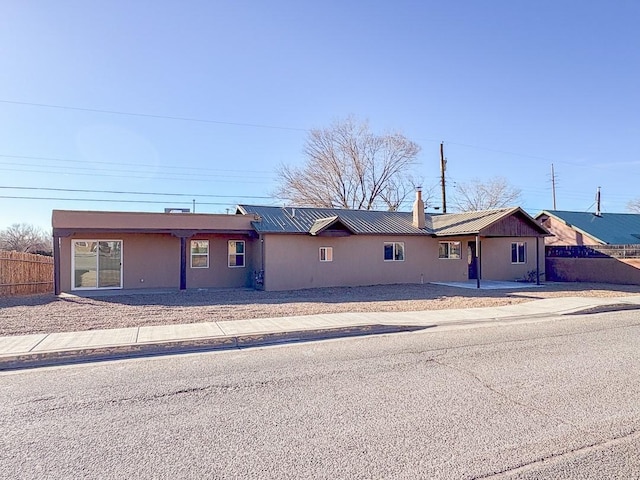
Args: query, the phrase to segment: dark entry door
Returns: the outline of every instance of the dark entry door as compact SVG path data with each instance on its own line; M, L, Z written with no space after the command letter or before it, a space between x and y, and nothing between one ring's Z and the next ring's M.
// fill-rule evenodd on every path
M469 241L467 249L468 273L468 279L478 279L477 263L476 258L477 258L476 245L476 241Z

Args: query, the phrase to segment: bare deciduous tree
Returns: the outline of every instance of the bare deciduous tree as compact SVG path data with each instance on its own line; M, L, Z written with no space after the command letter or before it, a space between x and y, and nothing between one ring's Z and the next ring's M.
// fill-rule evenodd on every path
M633 213L640 213L640 198L635 198L637 199L630 200L627 204L627 210Z
M458 183L455 187L455 196L452 202L456 208L461 211L475 211L502 208L516 205L520 200L521 194L521 190L510 185L506 179L502 177L495 177L483 182L477 178L465 183Z
M367 122L358 122L352 116L327 128L310 130L304 149L306 160L302 167L283 165L278 169L279 183L275 195L295 205L304 206L369 210L381 207L395 211L416 186L411 175L411 169L420 150L419 146L399 133L376 135L370 132Z
M0 232L0 250L16 251L33 253L38 252L51 252L51 240L48 234L36 227L32 225L24 223L15 223Z

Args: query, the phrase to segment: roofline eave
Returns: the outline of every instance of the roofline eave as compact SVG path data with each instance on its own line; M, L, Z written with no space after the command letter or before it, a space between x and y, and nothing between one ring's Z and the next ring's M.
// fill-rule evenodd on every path
M561 218L553 214L546 210L542 210L536 217L537 218L542 215L545 214L557 220L567 226L575 230L581 234L586 236L597 242L603 245L607 245L608 243L601 239L568 222ZM552 233L548 236L554 236Z

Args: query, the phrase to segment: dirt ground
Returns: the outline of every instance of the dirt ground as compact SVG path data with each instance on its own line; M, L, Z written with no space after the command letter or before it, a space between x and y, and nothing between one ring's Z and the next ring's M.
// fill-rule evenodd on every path
M277 292L246 290L177 291L168 293L153 293L106 296L93 298L86 297L43 295L16 297L0 297L0 336L18 335L113 328L219 321L343 312L401 311L431 310L509 305L538 299L565 296L614 297L640 294L640 286L585 283L548 283L541 287L504 290L477 290L427 284L384 285L363 287L343 287Z

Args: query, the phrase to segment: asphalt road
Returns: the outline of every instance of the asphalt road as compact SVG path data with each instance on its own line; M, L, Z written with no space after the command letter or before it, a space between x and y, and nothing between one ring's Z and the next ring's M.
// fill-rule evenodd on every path
M419 332L243 350L119 361L13 372L0 374L0 478L110 479L183 478L407 478L445 479L466 478L568 478L585 479L640 478L640 312L630 311L488 327Z

